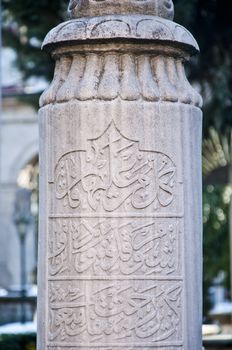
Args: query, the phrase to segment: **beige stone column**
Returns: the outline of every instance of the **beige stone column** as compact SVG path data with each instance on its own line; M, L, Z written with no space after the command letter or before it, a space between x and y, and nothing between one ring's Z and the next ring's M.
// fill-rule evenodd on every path
M187 81L183 64L190 56L198 51L197 43L186 29L173 22L173 3L168 0L90 0L73 0L68 7L72 20L55 27L46 37L43 47L51 53L56 62L54 80L41 97L40 122L40 202L38 337L38 350L86 350L90 349L111 350L201 350L201 117L201 98Z

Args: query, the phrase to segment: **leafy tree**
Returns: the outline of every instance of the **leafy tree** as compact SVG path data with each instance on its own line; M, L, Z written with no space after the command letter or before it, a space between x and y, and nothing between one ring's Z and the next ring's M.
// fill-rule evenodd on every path
M204 190L203 195L203 213L204 235L203 251L204 261L203 259L204 277L203 287L204 293L204 315L206 316L211 306L211 302L209 289L212 285L215 278L221 271L225 272L225 277L224 286L228 291L230 288L230 281L229 260L230 256L229 251L229 230L228 215L231 192L231 188L229 186L221 185L214 186L209 184Z
M183 25L191 31L196 38L201 48L201 54L198 59L194 59L188 67L190 80L198 85L205 99L204 114L204 133L207 134L208 126L214 126L219 130L225 132L232 126L232 76L230 73L232 70L232 28L231 24L232 2L219 0L175 0L175 20ZM3 16L3 36L4 44L15 48L18 54L17 63L25 78L33 76L46 77L49 81L52 77L53 71L53 64L48 55L40 50L40 47L44 37L49 30L66 19L66 8L68 4L68 0L42 0L38 1L26 0L2 0Z
M232 32L231 18L232 8L232 2L219 0L176 0L176 20L188 28L193 34L197 40L201 49L201 53L198 60L194 61L190 67L190 80L200 84L202 94L205 100L204 113L204 133L208 134L209 126L213 126L218 130L226 133L230 131L232 124L232 44L231 40Z
M204 301L204 306L205 316L210 306L210 288L215 277L219 275L221 271L225 272L224 286L229 290L231 286L230 282L231 274L229 267L230 252L229 251L230 241L229 237L231 228L229 228L229 218L231 214L230 205L232 198L232 186L230 173L232 175L232 130L225 135L218 133L214 128L210 128L208 137L204 139L203 146L203 176L204 182L203 207L204 229Z
M36 334L32 333L29 333L25 334L1 334L0 337L0 350L35 350L36 348Z
M41 45L44 38L49 30L65 20L65 13L66 1L60 0L42 0L38 1L26 0L2 0L3 18L3 44L11 47L15 49L17 53L17 58L16 63L22 73L25 79L29 78L33 76L44 77L50 80L53 74L53 63L47 53L41 51Z

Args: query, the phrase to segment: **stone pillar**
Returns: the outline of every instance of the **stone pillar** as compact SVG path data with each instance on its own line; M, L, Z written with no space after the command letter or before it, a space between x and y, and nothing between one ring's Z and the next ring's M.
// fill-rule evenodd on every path
M46 37L43 47L51 53L56 62L54 80L41 97L40 122L40 199L38 350L77 350L81 349L122 350L201 350L201 121L201 98L187 81L183 64L190 56L198 51L197 44L189 32L173 21L173 3L168 0L90 0L72 0L68 8L72 19L56 27Z

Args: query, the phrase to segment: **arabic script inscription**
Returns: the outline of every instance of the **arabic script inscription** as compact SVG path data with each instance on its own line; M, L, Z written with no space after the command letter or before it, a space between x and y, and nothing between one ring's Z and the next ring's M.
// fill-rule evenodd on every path
M141 276L158 275L170 275L174 273L178 273L179 261L178 257L180 232L179 222L174 219L136 219L132 220L126 219L121 219L119 224L118 219L93 220L79 219L53 219L50 224L49 243L49 272L51 276L60 275L80 275L84 273L88 275L97 276L106 275L132 275L136 274Z
M73 150L62 155L56 164L53 184L56 213L51 213L48 229L48 264L49 324L47 348L60 350L64 347L75 350L80 347L84 349L101 349L112 350L119 347L123 350L133 350L135 342L138 349L157 348L160 344L168 350L173 346L178 350L182 348L182 320L181 309L183 284L182 279L181 248L182 236L182 222L176 198L176 167L172 159L163 152L141 149L139 142L124 136L112 121L99 137L87 140L82 150ZM167 208L168 212L162 209Z
M150 342L154 344L158 342L171 340L176 341L180 339L180 316L182 287L179 282L174 282L171 287L164 282L162 284L152 283L142 283L134 282L133 285L127 282L122 284L119 282L99 282L97 287L86 281L82 281L75 285L62 282L51 282L50 295L49 299L50 305L50 314L49 318L50 322L49 340L57 342L61 341L71 343L77 341L76 345L81 343L92 342L93 346L104 338L104 342L118 342L126 344L132 342L136 339L138 343Z
M156 210L163 207L167 207L172 203L174 196L176 172L176 168L172 160L165 154L160 152L139 150L139 141L131 140L123 136L113 122L112 122L102 135L95 139L88 140L87 145L87 149L83 151L72 151L62 156L58 162L55 171L55 192L57 200L62 200L64 205L72 209L86 210L95 212L100 210L108 212L112 212L118 209L127 210L141 210L153 205L152 209Z

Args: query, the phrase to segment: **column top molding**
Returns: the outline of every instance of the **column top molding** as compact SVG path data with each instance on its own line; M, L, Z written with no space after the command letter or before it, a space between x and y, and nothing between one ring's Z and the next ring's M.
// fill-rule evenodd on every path
M107 43L115 41L129 41L138 42L139 45L146 44L158 44L176 47L177 48L182 49L191 55L196 53L199 51L199 47L196 41L189 31L180 25L172 21L155 16L147 15L132 14L130 15L111 15L92 17L84 17L75 19L62 23L50 31L45 38L42 48L49 52L59 47L64 47L78 44L79 45L101 42Z
M70 0L68 8L68 13L72 19L76 18L85 17L103 16L107 15L120 14L139 14L152 15L172 20L174 16L174 8L172 0L107 0Z
M72 20L62 23L48 33L43 43L43 48L48 51L52 51L60 47L65 47L74 45L93 44L102 43L125 42L130 42L137 43L141 46L148 43L152 51L155 44L169 46L183 50L188 55L192 55L199 51L198 44L190 33L183 27L173 22L174 8L172 0L74 0L70 0L68 8L68 14Z

